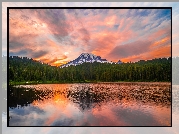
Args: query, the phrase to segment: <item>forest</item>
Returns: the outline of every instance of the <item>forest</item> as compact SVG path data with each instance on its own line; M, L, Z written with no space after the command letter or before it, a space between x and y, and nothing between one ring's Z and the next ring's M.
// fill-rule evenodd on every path
M144 61L145 60L141 60L137 62L124 63L120 64L100 63L96 62L92 63L84 63L80 65L61 68L30 59L26 57L10 56L8 61L9 65L9 69L8 74L10 84L21 82L28 83L26 82L45 83L76 83L83 82L81 83L88 82L120 82L124 81L135 82L171 82L172 78L172 69L176 70L178 68L177 65L172 66L172 60L179 61L179 57L175 58L161 58ZM175 78L176 80L179 78Z

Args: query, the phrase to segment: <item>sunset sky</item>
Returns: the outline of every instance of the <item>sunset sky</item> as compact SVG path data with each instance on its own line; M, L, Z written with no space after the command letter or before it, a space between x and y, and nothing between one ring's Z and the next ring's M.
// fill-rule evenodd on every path
M117 62L119 60L124 62L144 60L162 57L171 57L171 9L20 9L9 9L9 55L14 55L32 58L53 65L61 65L77 58L82 53L92 53L108 60Z

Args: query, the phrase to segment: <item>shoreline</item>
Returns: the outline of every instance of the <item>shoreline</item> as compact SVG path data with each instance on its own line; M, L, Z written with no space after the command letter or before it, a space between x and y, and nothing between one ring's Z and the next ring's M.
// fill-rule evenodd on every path
M127 83L125 84L129 83L134 84L140 83L138 84L148 84L146 83L151 84L163 84L172 85L172 82L166 82L160 81L162 82L158 81L159 82L147 81L143 82L133 81L129 82L131 81L127 81L111 82L97 82L93 81L83 82L61 82L53 81L55 82L50 81L46 82L38 82L31 81L27 82L9 82L9 86L24 85L32 85L47 84L91 84L89 83L97 84L101 84L99 83L104 84L114 84Z

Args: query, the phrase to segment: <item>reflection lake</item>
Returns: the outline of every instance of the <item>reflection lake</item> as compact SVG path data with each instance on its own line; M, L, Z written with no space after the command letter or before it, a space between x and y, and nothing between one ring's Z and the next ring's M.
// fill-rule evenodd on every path
M26 85L21 85L17 86L9 87L9 126L171 126L171 83L159 82L121 82L117 83L93 83L59 84L48 84Z

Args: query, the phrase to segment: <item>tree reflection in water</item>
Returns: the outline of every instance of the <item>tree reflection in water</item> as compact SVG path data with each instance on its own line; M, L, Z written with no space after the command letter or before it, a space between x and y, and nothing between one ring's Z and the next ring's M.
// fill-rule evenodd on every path
M153 103L157 105L170 106L171 104L171 86L167 84L159 85L161 84L146 85L146 83L140 84L137 83L135 84L124 83L124 84L111 84L105 85L107 84L71 84L66 88L64 88L60 86L55 87L55 85L52 85L56 88L54 89L49 89L46 87L42 86L27 86L29 87L23 86L14 87L10 86L9 89L9 106L10 108L14 108L20 105L21 107L30 105L34 100L43 100L52 98L55 94L59 94L64 96L67 100L68 99L74 103L77 103L83 110L88 109L93 105L91 104L96 104L100 105L100 103L105 102L112 101L117 102L124 99L125 100L132 100L139 101L143 103Z

